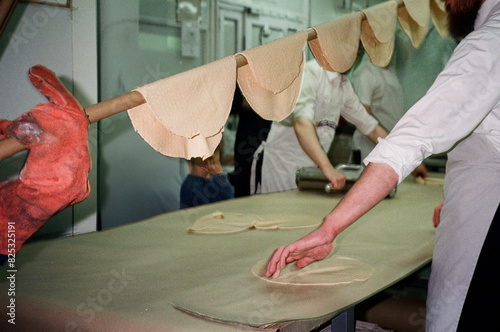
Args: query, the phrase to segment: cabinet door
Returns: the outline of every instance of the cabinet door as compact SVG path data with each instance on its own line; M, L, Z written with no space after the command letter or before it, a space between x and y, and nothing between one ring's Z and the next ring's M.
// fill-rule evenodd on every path
M220 5L218 11L218 20L217 57L220 58L231 55L243 50L243 26L244 8L239 6L230 6Z
M245 48L247 49L258 46L277 39L290 35L307 28L305 22L289 18L279 12L258 10L254 11L250 10L246 11L245 20Z

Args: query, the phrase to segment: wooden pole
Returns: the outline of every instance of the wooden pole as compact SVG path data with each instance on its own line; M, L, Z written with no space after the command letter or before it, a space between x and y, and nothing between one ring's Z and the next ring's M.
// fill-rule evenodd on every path
M123 95L104 101L88 107L85 110L90 122L93 123L118 113L138 106L146 102L143 97L138 91L133 91ZM26 148L14 139L10 137L0 141L0 161L24 150ZM236 63L238 68L247 64L247 61L245 57L239 54L235 54ZM317 32L312 28L307 28L308 37L308 41L310 41L317 38ZM404 6L403 0L397 0L399 6ZM361 12L362 16L362 19L366 19L365 13Z
M93 123L126 110L133 108L145 103L144 97L138 91L132 91L123 95L104 101L88 107L84 110L89 119L90 123ZM0 161L24 150L25 146L10 137L0 141ZM246 58L239 54L233 55L235 56L237 67L241 67L247 64ZM308 30L308 40L311 40L317 37L315 29L309 28Z
M93 123L125 110L138 106L146 102L143 97L138 91L133 91L123 95L104 101L88 107L85 110L90 122ZM26 147L11 137L9 137L0 141L0 161L24 150Z
M1 36L9 20L9 19L13 12L17 3L17 0L3 0L1 1L0 2L0 36Z

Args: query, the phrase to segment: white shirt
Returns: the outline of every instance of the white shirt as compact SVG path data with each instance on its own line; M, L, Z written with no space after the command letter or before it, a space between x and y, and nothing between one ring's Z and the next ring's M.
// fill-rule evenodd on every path
M351 84L345 75L324 70L315 60L310 60L306 64L300 95L292 114L280 122L281 125L293 127L293 117L305 117L315 124L315 117L320 112L327 113L329 118L333 119L336 127L341 116L354 125L365 135L370 133L375 127L378 122L371 116L365 110L354 91Z
M379 143L368 157L364 160L365 164L372 162L386 164L392 167L398 175L400 182L428 156L450 150L458 142L473 132L484 136L500 151L500 0L486 0L480 9L475 24L475 30L471 33L458 45L448 63L424 97L413 106L398 123L386 139L379 139Z
M396 124L405 113L404 108L403 93L401 85L395 72L388 68L382 68L371 63L368 59L360 65L355 71L351 80L354 90L363 104L369 106L372 114L387 131L391 131ZM363 160L371 151L375 147L375 143L356 129L353 136L353 149L361 150L361 156Z
M370 133L378 123L373 117L368 114L354 92L350 83L345 75L329 72L320 67L315 60L311 60L305 66L301 92L295 108L292 114L281 122L273 122L265 145L262 169L262 178L261 193L274 192L296 188L295 177L296 171L302 167L315 165L302 148L296 136L293 126L293 117L306 117L315 125L319 141L324 150L328 151L332 141L341 115L348 121L354 124L364 134Z

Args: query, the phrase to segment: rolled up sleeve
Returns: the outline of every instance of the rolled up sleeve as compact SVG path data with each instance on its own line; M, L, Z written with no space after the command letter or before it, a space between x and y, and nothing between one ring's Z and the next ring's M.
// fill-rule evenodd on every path
M407 176L431 154L442 153L448 151L459 141L475 131L481 133L482 123L488 115L500 101L500 42L498 34L487 29L473 32L457 47L448 63L424 97L417 102L401 119L385 139L379 139L379 143L364 161L365 164L372 163L384 163L392 167L398 175L400 182Z

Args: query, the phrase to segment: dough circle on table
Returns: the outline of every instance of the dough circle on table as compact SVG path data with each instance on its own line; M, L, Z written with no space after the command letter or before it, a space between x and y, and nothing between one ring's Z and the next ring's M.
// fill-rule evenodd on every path
M311 216L298 214L290 215L263 215L236 213L229 213L217 211L214 213L200 217L186 230L190 233L205 234L228 234L240 232L251 229L271 230L286 229L308 228L317 227L321 222Z
M422 185L444 185L444 179L438 178L428 177L424 179L420 176L415 178L415 182Z
M265 272L268 260L261 260L252 267L252 274L257 277L267 282L286 285L309 286L330 286L345 285L357 282L363 282L369 279L373 273L373 269L370 265L352 258L333 255L323 260L315 262L303 268L299 268L293 263L286 265L281 271L279 276L275 279L266 277Z

